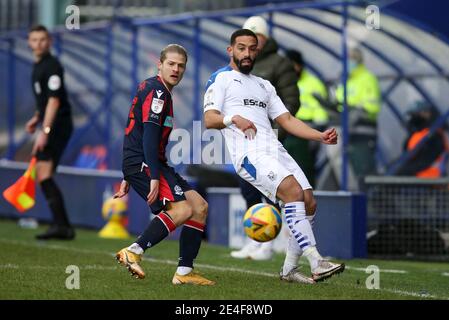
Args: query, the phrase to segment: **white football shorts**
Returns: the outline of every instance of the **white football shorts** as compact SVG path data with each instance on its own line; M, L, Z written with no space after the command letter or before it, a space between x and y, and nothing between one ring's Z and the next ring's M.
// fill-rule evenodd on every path
M296 179L303 190L312 189L312 188L307 178L302 170L292 157L288 153L285 149L281 148L276 151L278 152L268 153L264 153L250 154L244 158L243 162L238 170L236 170L240 177L241 177L250 183L264 194L268 198L275 203L277 202L276 196L279 185L288 176L293 175Z

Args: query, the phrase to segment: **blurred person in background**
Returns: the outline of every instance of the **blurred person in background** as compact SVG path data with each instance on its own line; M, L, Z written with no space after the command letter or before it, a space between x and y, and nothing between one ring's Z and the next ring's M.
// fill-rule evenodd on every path
M257 49L258 53L251 73L269 81L275 88L278 95L290 113L295 115L299 107L299 93L297 85L297 77L293 65L289 59L278 54L278 45L275 39L269 36L268 24L264 18L260 16L252 16L245 21L242 29L248 29L252 31L256 34L258 41ZM273 242L260 243L252 240L240 250L231 252L231 256L235 258L250 258L256 260L267 260L272 258L273 252ZM239 177L239 183L242 194L246 201L247 208L262 202L275 205L254 187L243 179ZM290 135L283 129L275 123L273 123L274 128L278 129L278 137L282 144L287 139L290 141L297 141L300 139ZM303 165L295 158L296 152L293 157L298 164Z
M439 111L433 106L424 102L418 102L407 114L408 118L407 123L408 135L403 148L404 152L413 152L414 154L398 168L395 174L403 176L415 176L419 178L440 178L446 176L446 166L449 153L449 143L444 128L437 129L430 137L429 135L431 126L440 115ZM427 139L421 146L420 143L423 139Z
M36 101L37 109L34 115L26 124L26 131L31 134L38 132L31 154L37 158L36 169L36 177L52 213L53 221L49 229L44 233L36 236L38 240L57 239L64 239L69 240L75 238L75 233L69 221L62 194L60 189L53 178L54 173L70 138L73 128L71 109L64 83L64 70L57 58L50 54L51 40L49 32L44 26L38 25L31 29L28 36L28 43L33 53L35 60L32 73L32 86Z
M349 190L363 190L363 181L365 176L376 173L377 127L377 121L378 115L381 109L381 93L377 78L365 65L362 51L358 48L350 48L347 64L348 69L347 90L347 104L349 116L348 126L349 134L348 155L350 164L349 169ZM335 176L340 187L341 187L341 172L342 154L340 148L327 148L328 154L328 159L332 170L328 171ZM335 94L335 101L330 102L317 96L323 105L333 110L343 111L343 103L344 91L343 86L341 83L337 88Z
M326 87L320 79L312 74L306 69L304 60L301 52L292 49L287 51L286 56L292 61L298 79L297 83L300 93L300 107L295 116L312 127L321 131L329 125L329 116L327 110L322 106L320 102L315 96L319 96L323 99L327 99L328 96ZM315 187L315 165L317 161L317 154L319 150L320 144L309 140L293 138L289 135L284 142L284 146L289 153L295 159L299 162L312 187Z

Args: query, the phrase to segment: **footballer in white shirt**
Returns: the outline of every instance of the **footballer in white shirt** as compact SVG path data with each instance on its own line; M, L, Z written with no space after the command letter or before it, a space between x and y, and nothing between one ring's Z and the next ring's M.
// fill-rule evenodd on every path
M257 188L273 202L280 201L282 205L282 210L290 230L290 235L285 262L280 275L282 280L311 283L323 280L344 270L344 264L330 262L322 258L317 250L311 222L315 214L316 204L311 187L304 173L279 142L270 124L270 119L275 121L289 133L303 139L319 141L325 144L337 144L337 131L333 128L321 132L312 128L290 114L280 99L271 83L250 73L257 53L257 36L249 29L239 29L232 34L227 51L230 58L229 65L215 72L208 81L204 98L204 120L207 129L220 129L225 138L227 147L237 174ZM308 278L298 271L298 258L304 254L310 264L312 276Z

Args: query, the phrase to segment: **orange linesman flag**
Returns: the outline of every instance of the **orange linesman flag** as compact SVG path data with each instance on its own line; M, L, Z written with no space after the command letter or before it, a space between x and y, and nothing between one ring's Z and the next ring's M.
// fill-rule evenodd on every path
M22 177L21 177L12 185L3 192L3 195L7 201L11 203L18 211L22 213L27 210L33 207L35 203L35 182L36 168L35 170L36 159L34 156L31 160L28 168Z

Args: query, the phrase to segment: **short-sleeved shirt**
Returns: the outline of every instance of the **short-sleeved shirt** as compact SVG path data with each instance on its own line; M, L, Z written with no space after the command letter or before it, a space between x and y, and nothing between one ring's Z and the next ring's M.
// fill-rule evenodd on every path
M268 153L279 148L283 148L273 130L269 119L273 120L282 114L289 112L276 93L275 89L270 82L259 77L250 74L248 75L238 72L228 66L220 69L211 76L206 86L206 91L204 99L204 112L211 110L217 110L227 116L239 115L253 122L257 129L256 137L252 140L246 139L244 133L234 125L232 125L222 130L231 159L235 168L239 168L247 154Z
M63 117L71 115L71 108L67 98L67 94L64 83L64 69L57 59L49 53L40 58L42 59L34 64L32 74L32 86L37 104L37 109L39 113L39 120L43 120L47 104L50 97L59 97L60 103L55 121Z
M157 125L162 128L159 139L158 152L158 159L163 164L167 164L166 152L169 136L173 128L173 110L172 97L170 92L165 86L160 78L157 76L145 80L139 84L136 94L134 98L129 112L127 126L125 129L125 134L123 148L123 158L122 169L125 176L131 174L141 171L144 162L143 137L144 123L149 122Z

